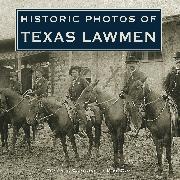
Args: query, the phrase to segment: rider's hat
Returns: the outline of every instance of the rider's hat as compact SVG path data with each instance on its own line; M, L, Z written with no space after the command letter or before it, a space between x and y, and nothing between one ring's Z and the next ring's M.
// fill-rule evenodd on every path
M81 67L77 66L71 66L70 70L69 71L69 75L72 75L72 71L75 70L79 73L81 72Z
M176 52L174 57L172 58L175 58L175 62L178 63L180 63L180 52Z
M138 61L136 57L131 55L132 56L128 56L126 59L125 63L128 64L132 64L139 63L139 59Z
M18 73L17 71L11 71L10 73L10 77L17 77Z

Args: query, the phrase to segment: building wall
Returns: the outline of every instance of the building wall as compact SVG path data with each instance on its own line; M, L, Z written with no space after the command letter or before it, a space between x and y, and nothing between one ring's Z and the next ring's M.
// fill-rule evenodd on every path
M52 77L52 86L54 86L54 91L53 95L57 96L62 99L64 98L70 84L70 77L68 73L69 70L72 65L76 65L84 67L88 67L91 71L91 75L92 81L96 79L100 79L99 85L104 89L114 94L118 94L122 88L124 83L124 72L126 71L126 67L124 62L127 52L109 51L78 51L74 52L55 52L50 54L50 59L54 64L52 65L54 80ZM179 50L180 52L180 29L178 23L171 22L169 23L163 23L163 39L162 60L145 60L140 63L140 70L147 74L149 83L153 89L159 92L163 91L162 90L162 83L167 74L175 63L173 59L174 53Z

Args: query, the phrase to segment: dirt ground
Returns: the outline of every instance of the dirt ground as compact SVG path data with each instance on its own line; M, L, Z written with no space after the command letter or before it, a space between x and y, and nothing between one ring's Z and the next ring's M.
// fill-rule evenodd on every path
M5 180L19 180L23 179L32 180L72 180L76 179L81 180L81 179L94 180L113 180L117 179L128 180L140 180L169 179L168 174L168 166L164 155L163 160L164 168L163 175L160 177L156 175L157 166L156 165L156 155L153 143L148 131L141 130L137 139L131 137L132 132L126 134L124 150L126 165L124 169L113 170L112 165L113 152L110 137L108 133L102 133L100 152L101 157L96 158L94 150L91 158L87 160L86 155L88 147L88 138L83 139L79 137L76 138L77 145L80 156L80 161L76 162L70 143L68 142L68 149L71 161L71 167L67 168L64 160L64 156L61 144L59 140L57 140L57 144L54 149L51 137L51 132L47 125L44 126L46 127L38 132L35 142L32 142L32 153L28 153L26 147L20 147L22 136L19 137L16 147L16 156L9 156L8 152L4 151L4 154L0 156L0 179ZM180 138L174 138L172 152L172 161L174 169L174 177L170 179L179 180L180 180ZM10 134L10 140L11 138L11 132Z

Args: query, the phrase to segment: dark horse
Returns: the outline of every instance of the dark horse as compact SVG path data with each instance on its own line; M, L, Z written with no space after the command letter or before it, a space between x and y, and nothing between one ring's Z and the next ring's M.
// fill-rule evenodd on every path
M89 103L96 102L103 114L104 115L106 124L111 134L112 139L113 143L114 155L114 167L116 168L124 164L123 148L124 140L124 133L126 132L127 122L127 117L124 111L124 103L122 99L118 98L112 96L107 94L100 89L96 87L96 86L98 82L97 80L96 82L91 84L87 87L84 90L79 98L78 97L77 103L80 106L85 103ZM119 163L118 157L120 157L120 161Z
M89 115L88 119L86 115L86 111L83 104L83 106L80 106L80 104L77 104L75 110L77 114L77 118L79 119L79 122L84 123L86 129L86 133L89 139L89 147L87 156L88 158L91 157L91 153L93 145L93 143L95 143L96 153L97 158L99 155L100 140L101 132L101 127L103 116L102 112L101 111L98 106L97 106L93 104L88 105L88 106L94 113L94 117L90 117ZM93 126L95 129L95 138L93 135L92 130Z
M8 116L11 120L12 125L13 129L13 133L12 146L11 153L14 153L16 141L17 139L17 135L20 128L23 128L25 135L25 140L27 141L29 153L30 151L30 124L27 123L27 119L26 118L30 112L30 108L31 106L28 100L24 98L15 92L10 89L6 88L2 88L4 89L0 89L0 95L5 97L7 106L7 111L5 115L4 113L4 116L8 115Z
M150 131L152 135L154 143L156 147L158 163L158 174L161 174L163 170L162 165L162 159L163 147L167 148L166 149L166 157L169 164L169 174L171 175L173 174L173 170L171 160L171 155L172 133L172 120L170 111L166 100L160 94L156 93L150 89L148 85L144 82L139 81L135 81L135 82L129 85L129 89L127 99L129 98L129 100L130 104L134 104L131 106L132 114L131 112L132 118L132 122L137 121L135 122L140 121L142 122L142 115L141 110L143 106L143 108L145 112L146 126Z
M33 103L30 110L31 112L29 117L27 118L31 121L32 121L36 118L39 118L39 116L37 117L37 114L43 114L44 116L44 121L46 120L49 126L52 131L55 138L60 138L63 148L63 150L65 154L65 159L67 163L68 166L69 164L69 157L67 149L66 139L66 135L68 136L70 140L75 154L75 157L78 161L79 157L79 154L78 154L75 140L73 124L69 116L65 105L63 104L59 104L54 98L48 97L49 98L44 98L40 100Z
M1 136L2 148L2 154L3 152L3 147L5 146L7 150L8 148L8 141L7 143L8 135L8 123L10 123L10 118L9 120L8 116L5 111L7 108L6 99L4 95L2 94L0 94L0 132Z

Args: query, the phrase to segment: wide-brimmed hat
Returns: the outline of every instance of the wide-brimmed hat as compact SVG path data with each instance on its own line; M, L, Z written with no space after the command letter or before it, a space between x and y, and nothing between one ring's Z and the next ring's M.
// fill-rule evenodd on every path
M81 67L77 66L71 66L70 70L69 71L69 75L72 75L72 71L74 70L78 71L79 74L81 71Z
M176 65L178 63L180 63L180 52L176 52L173 58L175 58Z
M134 64L139 63L139 60L136 60L138 59L134 56L128 56L126 59L125 63L128 64Z
M180 58L180 52L176 52L173 58L176 58L174 59L179 58Z
M17 77L18 73L18 71L11 71L10 73L10 77Z

